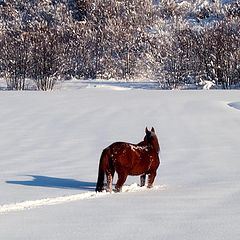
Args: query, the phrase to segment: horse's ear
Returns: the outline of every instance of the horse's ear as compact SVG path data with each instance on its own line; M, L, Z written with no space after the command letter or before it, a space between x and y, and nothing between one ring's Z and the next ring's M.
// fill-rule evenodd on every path
M155 130L152 126L151 132L154 132L155 134Z
M148 134L149 132L148 128L146 126L145 131L145 133Z

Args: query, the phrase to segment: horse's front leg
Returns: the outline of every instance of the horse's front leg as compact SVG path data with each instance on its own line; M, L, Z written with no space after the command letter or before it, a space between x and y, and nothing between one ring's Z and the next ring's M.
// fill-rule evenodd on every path
M121 192L123 184L124 184L127 178L127 174L123 173L119 174L121 173L118 173L118 178L115 188L116 192Z
M151 172L148 176L148 183L147 187L150 188L154 187L153 186L153 183L155 179L156 175L156 171Z
M146 174L144 174L140 176L140 187L141 187L145 186L146 178Z

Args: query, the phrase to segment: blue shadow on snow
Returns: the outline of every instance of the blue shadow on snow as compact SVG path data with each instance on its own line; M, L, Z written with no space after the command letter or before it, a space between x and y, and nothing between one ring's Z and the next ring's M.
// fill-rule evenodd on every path
M31 180L21 181L6 181L6 183L10 184L14 184L28 186L33 186L42 187L55 188L72 189L76 189L94 191L95 189L96 183L92 182L80 181L72 179L68 179L51 177L46 176L32 175L25 175L33 178Z

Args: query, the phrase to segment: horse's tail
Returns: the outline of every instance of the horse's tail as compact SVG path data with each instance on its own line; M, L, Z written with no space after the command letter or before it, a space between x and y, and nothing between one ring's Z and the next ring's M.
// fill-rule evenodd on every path
M110 153L110 149L109 148L105 148L107 149L104 149L101 155L99 164L98 177L95 191L97 192L101 192L103 190L104 184L104 178L105 174L110 168L110 162L109 162L111 157Z

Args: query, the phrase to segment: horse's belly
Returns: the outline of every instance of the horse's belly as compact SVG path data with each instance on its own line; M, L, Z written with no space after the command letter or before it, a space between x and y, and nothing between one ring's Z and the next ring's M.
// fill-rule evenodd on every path
M143 164L139 164L134 166L130 171L129 175L134 175L132 176L136 175L139 175L147 173L149 169L149 164L145 164L147 163Z

